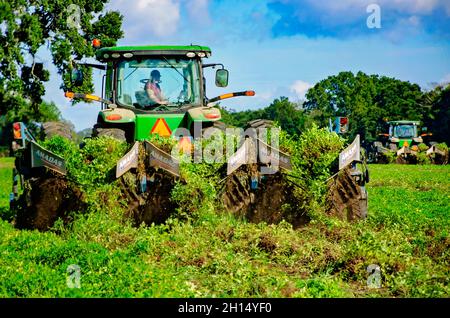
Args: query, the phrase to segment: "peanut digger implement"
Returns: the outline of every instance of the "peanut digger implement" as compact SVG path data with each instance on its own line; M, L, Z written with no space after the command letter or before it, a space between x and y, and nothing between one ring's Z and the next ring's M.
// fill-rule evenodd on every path
M115 177L120 179L129 202L130 212L138 223L143 222L150 224L164 221L168 214L174 207L168 196L176 181L181 181L179 158L169 150L160 148L150 141L154 135L178 140L178 151L196 157L196 141L211 135L228 131L222 122L220 110L214 106L214 102L233 97L254 95L253 90L226 94L210 99L206 98L203 70L208 67L217 68L215 82L218 87L226 87L228 83L228 71L220 64L204 64L202 59L210 57L212 51L206 46L126 46L99 49L96 54L98 61L105 64L84 64L76 61L75 65L94 67L106 71L102 97L80 93L66 92L66 97L100 102L102 106L93 129L93 137L109 136L127 143L132 147L117 163ZM271 123L263 120L256 120L248 123L247 130L231 137L238 141L238 146L228 149L224 160L223 193L220 198L227 210L242 214L251 220L259 221L280 222L280 218L270 219L253 211L279 210L284 202L289 200L288 194L293 183L287 181L286 175L293 168L289 154L281 152L274 143L267 141L267 129L271 127ZM46 229L67 210L81 210L82 206L71 206L76 202L82 201L82 193L77 185L70 182L65 178L66 170L64 159L41 147L28 132L23 123L14 123L14 147L16 155L15 185L20 181L25 189L23 195L19 197L16 185L10 199L12 207L18 207L17 222L18 227ZM337 203L334 209L338 214L349 214L356 204L359 212L353 214L365 217L367 206L367 196L363 186L367 178L362 178L354 163L360 161L359 148L359 137L344 153L339 169L346 172L336 174L336 180L346 177L344 182L335 182L336 194L333 198ZM71 70L71 78L75 87L83 82L82 67ZM53 206L43 206L42 196L56 197ZM160 99L156 100L150 89L157 87ZM43 183L59 185L49 187L47 192L43 192ZM52 129L53 134L59 130L62 136L67 135L60 127ZM275 193L278 201L271 200ZM218 149L218 153L223 153L223 149Z

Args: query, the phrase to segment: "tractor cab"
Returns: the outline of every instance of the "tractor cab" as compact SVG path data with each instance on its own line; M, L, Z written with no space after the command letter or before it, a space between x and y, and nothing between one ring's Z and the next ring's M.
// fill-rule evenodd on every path
M224 94L208 100L205 94L205 82L203 70L208 67L217 68L215 76L215 84L219 87L226 87L228 83L228 72L222 64L204 64L202 60L211 56L210 48L203 46L192 45L190 46L132 46L110 47L101 48L96 51L96 57L100 64L75 63L105 70L101 97L85 94L66 92L66 97L95 100L102 103L102 108L98 116L96 125L93 131L93 136L109 135L116 138L130 142L149 139L150 135L157 134L163 137L174 136L180 127L194 136L194 126L204 128L216 125L221 119L220 109L214 107L214 102L227 98L238 96L254 96L254 91L247 91ZM72 73L72 83L82 82L82 73L76 68Z
M392 121L388 122L389 128L389 142L399 148L404 147L402 146L411 147L413 144L416 145L423 142L422 138L419 134L419 129L420 121L411 121L403 120L401 121Z
M177 111L184 108L201 106L205 104L205 90L203 74L203 68L209 65L202 65L202 59L211 56L211 51L208 47L196 46L132 46L130 47L113 47L100 49L95 53L98 60L107 64L106 85L106 98L119 106L133 110L158 111ZM228 80L228 72L222 68L216 72L216 84L221 87L226 87Z

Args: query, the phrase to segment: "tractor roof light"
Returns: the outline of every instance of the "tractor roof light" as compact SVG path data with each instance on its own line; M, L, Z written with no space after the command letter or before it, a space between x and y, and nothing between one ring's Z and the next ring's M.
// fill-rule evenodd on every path
M125 58L129 58L133 57L133 53L127 52L128 53L124 53L123 55Z
M65 92L64 96L70 99L73 99L75 95L75 93L73 92Z
M203 52L198 52L197 55L198 57L203 58L207 55Z
M112 53L111 56L113 58L119 58L120 56L120 54L118 53Z
M14 124L13 122L13 131L14 139L22 139L22 133L21 124L19 122L15 122Z
M94 48L100 48L101 45L101 41L99 39L95 38L94 40L93 38L92 44Z
M187 57L192 58L196 56L197 55L193 52L188 52L186 55Z

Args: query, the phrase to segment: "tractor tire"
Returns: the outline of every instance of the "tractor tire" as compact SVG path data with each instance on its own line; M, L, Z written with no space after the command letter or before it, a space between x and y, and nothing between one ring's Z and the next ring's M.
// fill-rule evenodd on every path
M224 133L225 133L227 127L225 123L219 121L215 121L217 122L210 123L202 128L202 130L201 134L202 138L209 138L213 132L214 131L219 130ZM213 128L214 128L214 130L210 129Z
M227 126L224 122L218 121L214 121L216 122L209 123L203 127L202 126L202 131L205 131L210 128L216 128L224 132L226 131Z
M397 151L398 149L398 148L397 144L393 143L390 143L389 145L389 149L392 151Z
M263 128L270 128L274 127L274 122L270 120L261 119L257 119L255 120L249 121L246 126L246 129L251 128L256 128L254 129Z
M124 141L125 142L127 141L126 132L125 130L118 128L107 128L102 126L98 124L97 124L95 125L94 126L92 136L95 137L101 137L106 136L111 137L120 141Z
M227 125L223 122L219 121L215 121L214 123L213 121L213 126L211 127L214 127L221 130L221 131L225 131L227 127Z
M54 136L61 136L69 140L73 140L73 135L75 134L74 132L68 124L61 122L46 122L42 124L43 128L43 132L44 136L46 139L51 138Z

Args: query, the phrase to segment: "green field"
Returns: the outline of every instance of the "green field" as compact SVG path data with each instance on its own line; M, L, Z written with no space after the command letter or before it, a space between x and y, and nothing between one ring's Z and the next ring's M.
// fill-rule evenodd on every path
M369 217L365 222L349 223L330 218L315 221L295 231L287 222L276 225L250 224L226 214L207 213L195 220L181 222L173 219L166 225L134 228L112 208L116 202L105 202L105 213L78 216L69 228L58 224L50 232L18 231L8 220L8 200L11 187L11 159L0 158L0 210L5 220L0 220L0 297L450 297L450 166L372 165L369 192ZM80 288L68 288L67 283L67 267L74 263L81 268ZM368 265L379 266L380 274L367 272ZM376 277L382 277L379 286Z

